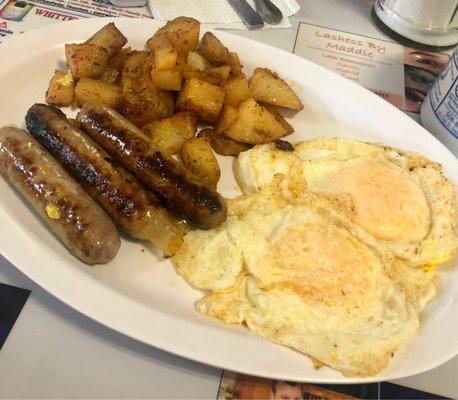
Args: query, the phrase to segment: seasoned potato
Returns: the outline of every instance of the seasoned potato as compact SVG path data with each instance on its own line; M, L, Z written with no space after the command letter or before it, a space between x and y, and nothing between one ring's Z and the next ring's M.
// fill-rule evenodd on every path
M109 59L107 68L99 79L104 82L108 84L114 84L118 85L121 81L122 72L124 65L125 61L129 56L129 54L133 51L129 48L125 48L127 49L122 49L118 51Z
M66 73L59 70L55 70L54 74L51 80L48 88L46 92L46 99L47 103L62 106L68 106L72 103L74 96L75 86L75 82L73 78L70 73Z
M183 77L183 79L188 80L192 78L195 78L202 81L215 85L219 86L219 81L220 83L218 76L210 75L206 74L206 71L201 71L184 70L182 71Z
M175 50L180 53L186 53L189 51L196 50L199 42L200 28L200 22L192 18L186 17L179 17L170 21L163 27L159 29L155 36L147 42L149 48L159 45L163 47L167 45L165 40L156 38L156 40L152 40L156 35L159 36L164 35L172 45Z
M131 90L137 90L140 88L148 88L149 86L147 83L146 78L151 79L148 75L148 77L145 76L145 68L148 62L149 56L149 52L139 51L133 51L127 58L124 63L122 72L121 85L124 93Z
M154 90L144 89L123 91L123 97L118 108L119 112L131 121L137 126L141 127L151 122L166 118L173 114L174 106L174 99L171 92L164 91L157 89Z
M121 81L123 96L120 106L118 108L120 112L138 126L142 126L150 122L162 119L173 115L174 99L171 93L161 90L152 82L151 75L151 67L149 61L149 53L135 51L129 55L124 64Z
M65 44L65 52L67 65L73 77L78 78L88 77L91 78L99 78L107 68L109 55L107 50L105 48L96 46L91 44Z
M166 49L170 51L174 51L174 47L171 42L168 38L166 34L166 32L161 32L163 31L159 30L147 41L147 47L148 47L150 51L154 51L156 49Z
M244 101L250 97L248 80L245 75L241 74L236 76L229 79L225 86L226 95L225 100L225 104L233 105L233 106L237 107Z
M183 75L184 79L189 79L193 77L208 83L222 87L224 87L227 82L230 71L230 66L219 66L221 67L216 67L208 69L204 71L195 71L189 70L183 71Z
M186 168L192 172L202 183L211 188L216 188L218 182L220 177L220 171L218 163L210 145L205 138L199 137L201 138L194 138L187 141L183 144L181 151L181 157Z
M177 53L177 65L181 67L182 71L187 69L187 54L185 53Z
M187 69L191 71L204 71L212 67L211 63L204 58L203 56L196 52L192 51L190 51L187 56Z
M236 120L238 115L238 108L233 106L229 104L225 104L219 117L216 124L215 129L217 134L221 134L225 132Z
M199 49L199 53L209 61L217 66L224 65L228 64L228 50L224 46L214 34L210 32L206 32L202 38L201 45Z
M122 72L126 59L127 59L132 51L130 47L128 48L122 49L118 51L112 56L110 57L108 65L108 68L111 69L121 72Z
M287 133L287 130L275 118L271 113L257 103L254 99L250 98L244 102L239 106L238 115L236 121L223 133L228 137L236 141L253 144L269 143L281 137Z
M167 23L163 29L166 29L167 36L178 52L186 53L197 49L199 43L200 29L200 22L192 18L186 17L179 17Z
M173 20L168 22L165 27L161 28L166 31L167 36L178 52L186 53L197 49L199 43L200 29L200 22L192 18L186 17L178 17Z
M121 72L117 70L109 68L107 68L104 72L100 78L101 81L108 84L115 85L119 84L121 79Z
M169 49L164 48L162 49L156 49L152 51L152 61L151 65L152 69L159 70L165 70L170 69L175 67L177 63L177 52Z
M104 48L107 50L109 57L111 57L127 43L127 39L117 28L114 23L109 23L102 28L98 31L85 42L86 44L90 44Z
M237 142L216 133L213 129L209 128L205 128L198 132L198 137L202 137L206 139L210 144L213 150L218 154L226 156L238 156L242 152L250 149L252 147L245 143Z
M228 63L231 67L231 74L235 76L242 74L242 67L238 54L234 52L228 52Z
M268 110L282 126L286 129L287 135L293 133L294 129L285 119L277 110L276 107L269 104L263 103L259 103Z
M174 154L179 153L185 141L194 137L197 129L197 118L192 113L186 112L180 112L171 117L150 123L146 125L141 129L150 136L157 147L165 156L170 156Z
M231 70L230 66L226 65L225 65L223 66L222 66L211 68L203 72L203 74L214 79L217 83L218 86L224 87L226 84Z
M250 82L250 92L252 97L256 100L258 100L268 104L279 106L296 110L300 110L304 107L296 94L283 80L278 77L279 76L266 68L256 68Z
M105 83L101 81L89 78L81 78L77 83L75 89L75 97L77 102L82 105L89 102L99 103L115 108L120 104L122 97L122 91L119 86L111 85Z
M195 78L191 78L185 82L185 84L177 99L177 108L180 110L184 110L194 112L197 116L203 120L213 122L217 119L221 111L224 102L225 94L224 89L201 80Z
M182 73L180 67L175 67L170 69L164 70L157 70L155 69L151 70L151 79L153 83L159 88L164 90L177 91L181 90L182 82Z

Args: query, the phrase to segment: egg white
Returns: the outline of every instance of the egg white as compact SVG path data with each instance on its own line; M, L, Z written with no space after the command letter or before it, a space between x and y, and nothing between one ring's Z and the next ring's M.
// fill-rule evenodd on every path
M192 231L185 236L183 245L173 259L177 269L192 285L213 292L198 303L197 308L201 313L220 319L227 323L245 323L251 330L276 343L294 348L348 375L369 376L377 373L386 366L393 352L417 331L419 324L417 311L400 286L387 275L386 270L399 269L394 266L399 262L385 246L381 245L363 230L351 221L351 210L331 197L307 193L278 174L271 185L267 185L253 195L229 201L227 220L216 229L209 231Z
M456 203L453 185L443 174L440 165L418 154L391 148L381 144L368 143L345 139L319 137L296 144L294 152L281 151L273 144L258 146L241 154L236 161L234 170L237 181L244 194L252 194L265 185L271 183L277 173L281 173L297 181L302 179L306 182L307 190L317 193L324 193L332 195L347 203L355 212L353 220L381 242L388 246L395 255L403 259L411 266L430 266L445 262L454 256L457 246L457 239L455 234L456 220Z

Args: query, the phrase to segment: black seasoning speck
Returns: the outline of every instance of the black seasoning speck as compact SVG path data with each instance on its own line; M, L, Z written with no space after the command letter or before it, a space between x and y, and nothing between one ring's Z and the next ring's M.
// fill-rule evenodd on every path
M292 152L294 151L294 146L290 143L286 141L279 139L275 141L275 144L278 149L283 151Z

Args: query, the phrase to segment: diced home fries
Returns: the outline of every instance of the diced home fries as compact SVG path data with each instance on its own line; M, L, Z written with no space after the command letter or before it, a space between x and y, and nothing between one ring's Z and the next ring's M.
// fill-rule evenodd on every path
M67 70L55 70L46 93L46 101L54 105L77 107L89 102L103 104L115 109L150 136L158 150L168 157L179 155L184 165L204 184L215 187L219 177L219 168L213 151L220 155L235 156L256 144L271 142L294 132L293 128L281 114L282 107L300 111L304 106L289 85L274 72L266 68L256 68L251 77L245 73L239 55L230 49L212 32L205 32L200 40L200 22L192 18L180 17L168 22L146 41L146 50L134 50L126 46L128 40L114 23L108 23L83 43L70 43L65 45ZM201 124L205 127L199 131Z

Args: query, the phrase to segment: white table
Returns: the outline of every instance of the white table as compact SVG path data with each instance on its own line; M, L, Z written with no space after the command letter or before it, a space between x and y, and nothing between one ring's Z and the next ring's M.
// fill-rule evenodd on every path
M0 257L0 282L30 289L32 293L10 335L0 352L0 398L190 398L215 399L222 371L171 355L128 338L81 315L44 291L21 273L4 259ZM294 28L286 30L254 31L234 31L233 33L292 51L298 23L303 21L370 36L384 38L372 24L369 17L372 0L303 0L301 11L291 19ZM458 356L447 363L430 372L396 381L396 383L453 398L458 398Z

